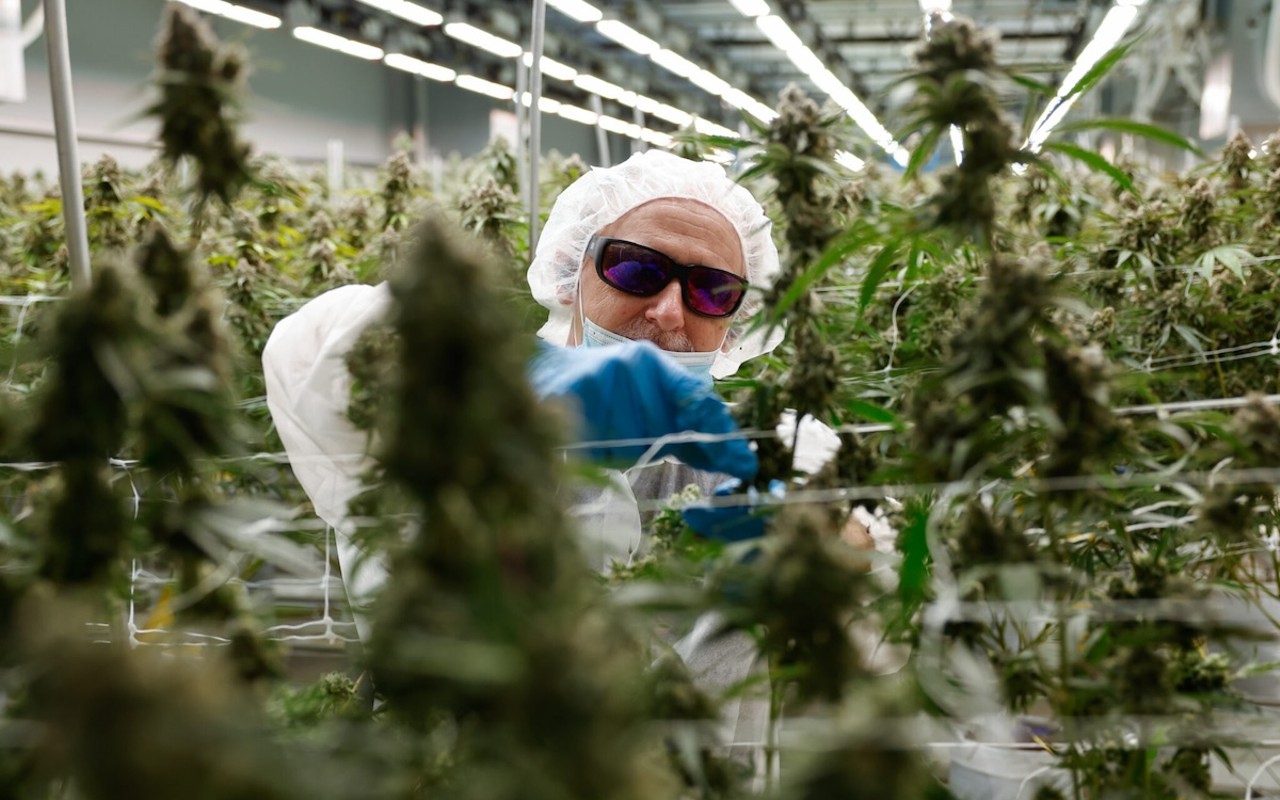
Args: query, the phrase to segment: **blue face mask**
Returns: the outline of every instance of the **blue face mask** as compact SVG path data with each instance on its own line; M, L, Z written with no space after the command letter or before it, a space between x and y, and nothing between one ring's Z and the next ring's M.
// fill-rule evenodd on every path
M706 352L683 352L665 351L663 352L687 370L705 381L708 385L712 383L711 369L721 350L717 349ZM581 347L600 347L630 341L628 338L604 329L587 318L580 312L583 334Z

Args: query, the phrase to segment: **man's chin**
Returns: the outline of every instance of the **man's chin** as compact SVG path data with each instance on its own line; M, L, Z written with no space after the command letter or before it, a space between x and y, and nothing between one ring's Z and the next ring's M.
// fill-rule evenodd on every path
M670 352L690 352L694 350L691 340L685 334L669 334L649 326L637 326L629 327L625 326L616 333L630 339L649 341L661 349Z
M653 343L661 349L670 352L693 352L692 343L685 337L675 337L653 336L651 337L641 337Z

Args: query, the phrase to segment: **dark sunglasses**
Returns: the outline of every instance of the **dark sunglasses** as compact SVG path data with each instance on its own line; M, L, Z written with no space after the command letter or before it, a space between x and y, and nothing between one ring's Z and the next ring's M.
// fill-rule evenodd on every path
M593 259L600 279L608 286L628 294L643 297L654 296L674 279L678 279L685 305L696 314L719 319L732 315L742 303L749 285L745 279L731 272L702 265L682 265L657 250L619 239L594 236L588 242L587 251Z

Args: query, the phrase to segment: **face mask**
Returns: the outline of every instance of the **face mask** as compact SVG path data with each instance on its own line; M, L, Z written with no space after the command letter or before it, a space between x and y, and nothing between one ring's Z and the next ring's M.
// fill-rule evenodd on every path
M699 377L708 384L712 383L711 368L721 350L717 349L707 352L683 352L663 351L670 357L688 371ZM628 338L607 330L580 314L582 322L583 338L582 347L601 347L630 341Z

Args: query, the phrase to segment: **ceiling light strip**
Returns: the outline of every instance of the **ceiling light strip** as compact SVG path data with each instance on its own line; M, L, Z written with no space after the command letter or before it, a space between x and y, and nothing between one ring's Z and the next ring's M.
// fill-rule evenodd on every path
M383 11L420 26L437 26L443 22L443 16L435 11L407 0L356 0L364 5Z
M510 87L471 75L464 74L456 76L454 83L460 88L501 100L512 100L516 92Z
M278 17L221 0L178 0L184 4L192 8L245 24L263 29L275 29L281 27L283 21Z
M324 31L320 29L308 26L301 26L293 29L293 36L300 40L342 53L366 60L375 61L383 59L385 53L381 48Z
M766 0L730 0L731 4L743 15L754 20L758 28L774 46L783 51L797 68L808 77L811 82L841 106L865 133L900 164L905 165L909 159L909 154L866 106L822 61L798 36L783 17L771 14Z
M603 14L598 8L583 0L547 0L547 5L581 23L593 24L602 20Z
M524 51L522 46L464 22L453 22L444 25L444 32L451 37L489 52L502 58L519 58Z
M1023 147L1033 153L1039 151L1053 129L1060 123L1080 95L1072 93L1078 83L1100 60L1118 44L1136 20L1145 0L1118 0L1108 12L1087 45L1083 48L1055 96L1033 126Z
M596 23L596 29L602 34L624 47L643 56L649 56L662 49L656 41L640 33L628 25L618 20L605 19Z
M567 82L573 82L578 74L578 70L548 57L544 54L540 60L540 70L546 76ZM532 67L532 52L524 52L522 60L526 67Z
M453 82L458 74L455 70L399 53L389 53L383 59L384 63L391 67L437 81L444 82Z

